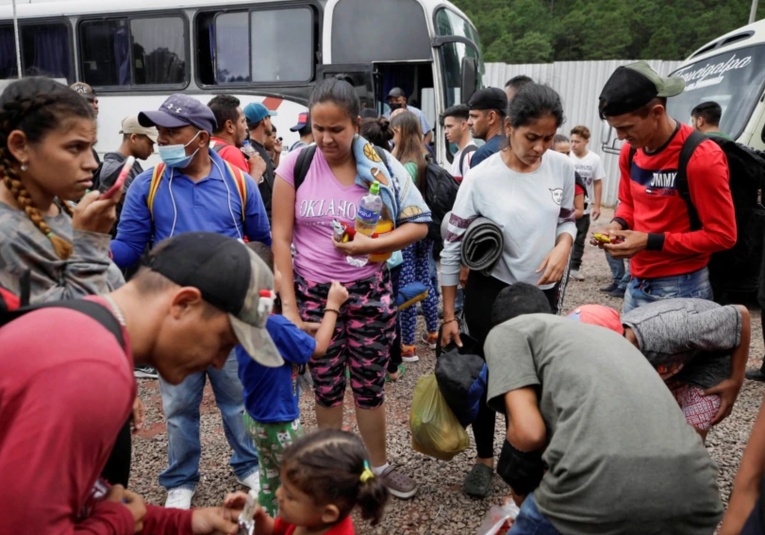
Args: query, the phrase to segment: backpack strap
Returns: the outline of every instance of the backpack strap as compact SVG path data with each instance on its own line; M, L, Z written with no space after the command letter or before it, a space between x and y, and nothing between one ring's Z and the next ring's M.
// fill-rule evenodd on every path
M697 230L702 228L701 222L697 211L693 204L691 199L687 174L687 166L694 151L701 143L707 139L707 136L699 132L693 131L683 144L680 154L677 173L675 179L675 187L679 195L686 205L690 222L691 230Z
M293 178L295 191L297 191L304 181L314 157L317 147L314 143L308 147L302 148L297 158L294 170Z
M464 149L461 154L458 167L460 173L464 176L463 168L464 162L468 154L474 153L477 149L477 146L473 145L470 145Z
M121 325L114 315L104 306L96 302L82 299L67 300L51 302L27 306L6 312L4 311L0 320L0 326L4 325L26 314L26 313L45 308L65 308L77 311L90 317L99 323L115 337L121 347L125 348L125 341Z
M245 177L242 170L234 166L227 161L224 162L230 174L233 178L238 192L240 196L242 205L241 218L244 225L246 218L246 213L245 209L247 198L247 190Z
M147 205L153 222L153 208L154 200L166 167L164 163L158 163L154 168L152 173L147 200Z

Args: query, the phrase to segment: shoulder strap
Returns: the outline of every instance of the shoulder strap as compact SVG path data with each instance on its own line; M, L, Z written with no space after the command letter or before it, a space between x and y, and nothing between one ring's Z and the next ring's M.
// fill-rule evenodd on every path
M227 161L224 162L230 174L233 178L238 192L240 196L242 205L241 217L243 224L246 218L246 212L245 208L247 199L247 194L246 181L242 170L234 166Z
M375 145L375 147L374 145L375 151L382 161L385 166L388 167L388 162L386 154L384 149L380 147ZM390 173L390 168L389 171Z
M694 151L708 137L699 132L693 131L683 144L680 154L677 173L675 179L675 187L680 197L686 203L688 214L690 220L691 230L697 230L701 228L701 222L698 213L693 204L690 195L687 173L687 166Z
M104 306L98 303L92 301L81 299L73 299L26 306L9 312L3 312L2 319L0 326L10 322L24 315L29 312L45 308L57 307L58 308L66 308L77 311L90 317L98 322L112 334L117 340L121 347L125 347L125 341L123 336L122 327L113 314Z
M468 145L462 152L460 157L459 164L459 172L464 174L463 171L464 161L467 155L477 150L477 146L473 145Z
M297 158L293 176L294 186L295 192L304 181L314 157L317 147L315 144L302 148Z
M165 169L165 163L159 163L154 167L150 183L148 196L147 199L147 205L152 219L153 221L153 205L155 197Z
M637 150L634 146L630 146L630 148L628 158L628 166L630 170L634 159L635 153L636 155Z
M214 143L213 148L212 146L213 150L217 153L220 153L221 150L228 145L223 143Z

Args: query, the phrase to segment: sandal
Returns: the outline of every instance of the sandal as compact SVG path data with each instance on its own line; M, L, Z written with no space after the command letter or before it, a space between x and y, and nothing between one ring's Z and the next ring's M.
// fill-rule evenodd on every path
M493 469L481 463L475 463L465 478L463 484L463 491L469 496L477 498L483 498L490 494L493 474Z
M392 375L390 372L386 373L385 382L395 382L401 378L405 374L406 368L403 364L399 364L396 372Z

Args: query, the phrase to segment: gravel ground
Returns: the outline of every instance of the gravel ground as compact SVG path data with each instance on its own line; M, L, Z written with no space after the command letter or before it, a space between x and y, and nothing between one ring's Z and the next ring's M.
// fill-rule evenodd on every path
M418 494L408 502L392 498L382 524L372 529L357 518L356 525L358 534L475 534L490 506L501 503L507 492L507 487L498 476L494 478L493 491L485 500L474 500L461 493L462 480L469 469L475 452L472 447L449 462L438 461L415 452L411 449L408 422L412 392L418 377L434 370L434 353L420 344L418 351L420 362L408 365L406 373L400 381L386 384L386 408L388 419L388 450L390 461L418 480L420 485ZM157 381L140 380L140 396L147 408L147 424L134 440L131 487L151 504L164 504L165 490L158 485L157 476L167 465L167 436ZM710 431L707 441L708 450L719 466L718 482L723 500L727 501L733 479L763 396L763 384L746 380L731 416ZM200 469L202 476L193 501L194 506L217 505L228 491L240 489L228 465L230 450L224 436L221 420L208 385L201 408L201 432L202 454ZM587 246L581 272L586 277L586 281L570 281L566 297L566 310L585 303L599 303L621 308L621 300L610 297L597 289L610 283L610 272L602 253L594 247ZM752 340L749 367L760 367L764 351L759 307L752 310ZM316 427L310 394L304 394L301 403L301 413L305 429L310 430ZM349 391L346 398L346 421L351 429L357 429ZM497 424L496 447L501 444L501 422ZM606 211L601 219L608 222L612 213Z

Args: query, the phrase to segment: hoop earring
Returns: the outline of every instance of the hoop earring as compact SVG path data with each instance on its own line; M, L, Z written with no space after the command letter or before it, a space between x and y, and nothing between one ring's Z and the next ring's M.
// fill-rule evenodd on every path
M25 172L28 170L28 166L26 162L21 162L20 169L20 170Z

